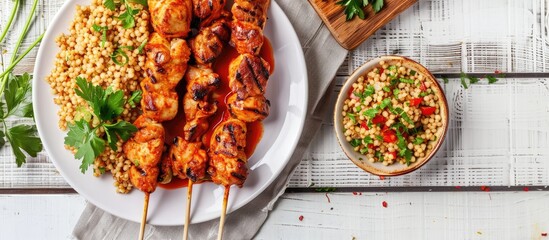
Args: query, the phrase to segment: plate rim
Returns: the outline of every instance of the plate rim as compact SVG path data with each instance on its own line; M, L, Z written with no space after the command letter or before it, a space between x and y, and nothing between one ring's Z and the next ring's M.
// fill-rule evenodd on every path
M298 130L296 135L288 145L289 147L284 157L284 161L281 163L281 167L273 171L272 177L265 182L261 187L242 201L234 204L227 213L236 211L253 200L266 189L279 177L281 172L285 168L296 149L302 134L308 110L308 77L307 66L304 55L303 49L294 27L284 12L276 2L273 0L271 2L270 11L277 11L282 13L281 21L287 22L289 27L285 33L288 39L298 45L296 53L298 58L296 60L301 63L300 68L302 76L304 99L296 104L303 110L297 116L299 120ZM109 211L101 206L102 204L91 199L85 191L79 191L78 185L73 179L69 178L69 174L66 173L52 154L49 154L56 151L47 141L42 140L45 151L48 153L48 157L62 177L69 185L89 202L108 213L121 218L134 222L134 220L118 214ZM38 79L33 76L39 76L39 70L42 69L41 64L37 64L42 58L46 51L46 45L40 44L36 57L35 67L33 68L32 97L33 106L38 100L38 87L39 81L47 81L44 79ZM51 36L54 31L54 26L59 25L64 15L77 0L69 0L64 2L48 26L44 36L44 40L52 38L54 39L58 36ZM37 108L33 108L33 112L36 120L37 131L40 139L47 139L42 121L39 121L41 115ZM183 224L181 223L150 222L148 223L163 226L175 226ZM191 221L194 223L206 222L219 217L220 214L215 217L207 218L197 221ZM70 27L71 18L68 23ZM68 31L65 28L64 32Z

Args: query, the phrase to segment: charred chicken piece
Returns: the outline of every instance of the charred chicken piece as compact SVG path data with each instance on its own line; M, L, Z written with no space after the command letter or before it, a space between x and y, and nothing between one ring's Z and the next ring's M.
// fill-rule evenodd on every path
M258 26L248 22L233 21L231 28L232 33L231 34L230 44L240 53L246 53L254 55L258 55L259 54L264 41L263 30Z
M215 102L210 102L211 95L214 90L218 88L221 82L218 75L209 68L202 66L200 67L189 67L186 75L187 87L187 91L184 97L184 110L186 119L186 123L184 127L184 132L185 140L190 141L199 141L197 138L207 131L209 125L208 118L214 114L217 110L217 106Z
M174 38L178 37L185 38L190 31L190 27L193 13L192 4L191 0L148 0L148 4L151 17L151 22L154 30L166 38Z
M226 4L226 0L192 0L193 5L193 9L194 15L200 19L203 23L206 22L217 19L221 16Z
M230 37L230 28L227 19L221 18L214 21L211 25L201 28L198 34L190 42L191 49L195 59L197 63L202 64L210 64L222 53L224 45L227 43Z
M233 15L233 18L235 21L246 22L253 24L263 29L265 25L267 17L267 10L270 4L270 0L235 0L232 6L231 11Z
M173 165L172 167L174 175L182 179L187 178L194 182L205 179L206 175L207 165L208 160L206 152L202 147L202 142L188 142L178 136L174 141L173 145L171 146L169 154L173 160Z
M142 168L136 166L132 166L129 171L129 175L130 181L132 185L142 191L147 193L151 193L155 191L157 184L157 180L159 173L158 167L154 167Z
M238 101L245 99L249 96L257 96L265 93L265 89L270 73L270 67L268 63L260 57L249 54L242 54L231 62L229 68L229 85L232 91L236 92Z
M130 180L135 187L145 192L153 192L156 188L158 173L158 166L164 146L164 138L165 132L163 126L155 121L141 115L134 123L138 130L135 135L126 142L123 146L123 151L127 158L135 164L130 170Z
M270 102L262 95L254 96L250 96L243 100L238 100L236 94L229 95L227 102L229 111L233 117L245 122L250 122L261 121L265 119L269 114Z
M213 182L224 186L235 185L242 186L248 175L248 170L246 165L247 159L245 152L247 128L245 123L237 119L230 119L216 126L210 141L210 149L209 156L210 158L208 172L210 175Z
M167 121L172 119L176 116L178 109L178 96L176 92L171 90L161 91L156 92L151 90L148 86L144 80L141 84L142 86L142 95L141 104L143 112L143 116L160 122Z
M146 57L145 70L147 76L150 80L150 84L154 84L154 91L158 91L158 89L173 89L183 77L187 68L187 62L189 61L191 53L186 41L182 39L173 39L169 41L157 33L152 33L148 43L145 46Z

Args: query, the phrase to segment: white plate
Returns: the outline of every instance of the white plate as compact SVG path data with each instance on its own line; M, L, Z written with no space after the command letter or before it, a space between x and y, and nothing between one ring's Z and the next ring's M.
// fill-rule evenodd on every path
M291 24L276 2L272 1L269 11L265 34L272 43L275 59L275 70L268 83L267 96L272 104L270 116L264 121L264 134L253 155L249 160L250 175L242 188L232 187L230 194L228 212L234 211L252 200L271 183L285 166L295 148L303 127L306 111L308 93L306 67L300 43ZM65 149L63 144L66 133L58 129L58 106L54 104L50 88L45 79L54 66L55 57L59 50L55 42L55 37L62 33L67 33L75 12L76 5L90 5L90 0L75 0L66 2L57 14L47 31L39 50L34 71L33 92L34 113L39 134L48 153L54 164L69 184L91 203L112 214L138 223L141 217L144 193L134 189L130 194L116 194L112 177L108 174L100 178L93 177L92 170L83 175L79 169L80 161L74 159L73 155ZM180 225L184 224L186 193L186 188L171 190L157 188L150 198L148 223L156 225ZM204 222L220 216L223 194L223 188L211 182L194 186L191 214L192 223Z

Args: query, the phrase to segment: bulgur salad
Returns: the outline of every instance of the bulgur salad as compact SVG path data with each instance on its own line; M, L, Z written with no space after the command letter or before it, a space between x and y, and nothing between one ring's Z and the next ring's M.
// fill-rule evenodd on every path
M380 163L386 166L396 163L408 165L420 161L429 155L435 148L437 141L443 133L442 129L444 125L441 106L441 100L435 83L427 75L405 66L399 61L384 62L380 61L378 67L374 68L365 75L359 77L349 90L343 105L342 114L343 131L346 141L352 146L354 150L364 156L363 160L373 163Z

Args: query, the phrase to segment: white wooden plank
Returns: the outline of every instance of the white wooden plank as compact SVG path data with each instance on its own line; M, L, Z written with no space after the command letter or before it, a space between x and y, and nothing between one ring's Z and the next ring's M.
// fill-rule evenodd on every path
M549 239L541 236L543 232L549 232L549 192L485 192L475 193L467 192L445 193L364 193L355 195L351 193L328 193L329 201L324 193L302 193L284 194L255 239L354 239L410 239ZM75 224L85 205L85 199L75 194L68 195L0 195L0 239L68 239ZM382 201L387 201L387 209L382 206ZM298 219L303 215L303 221Z

